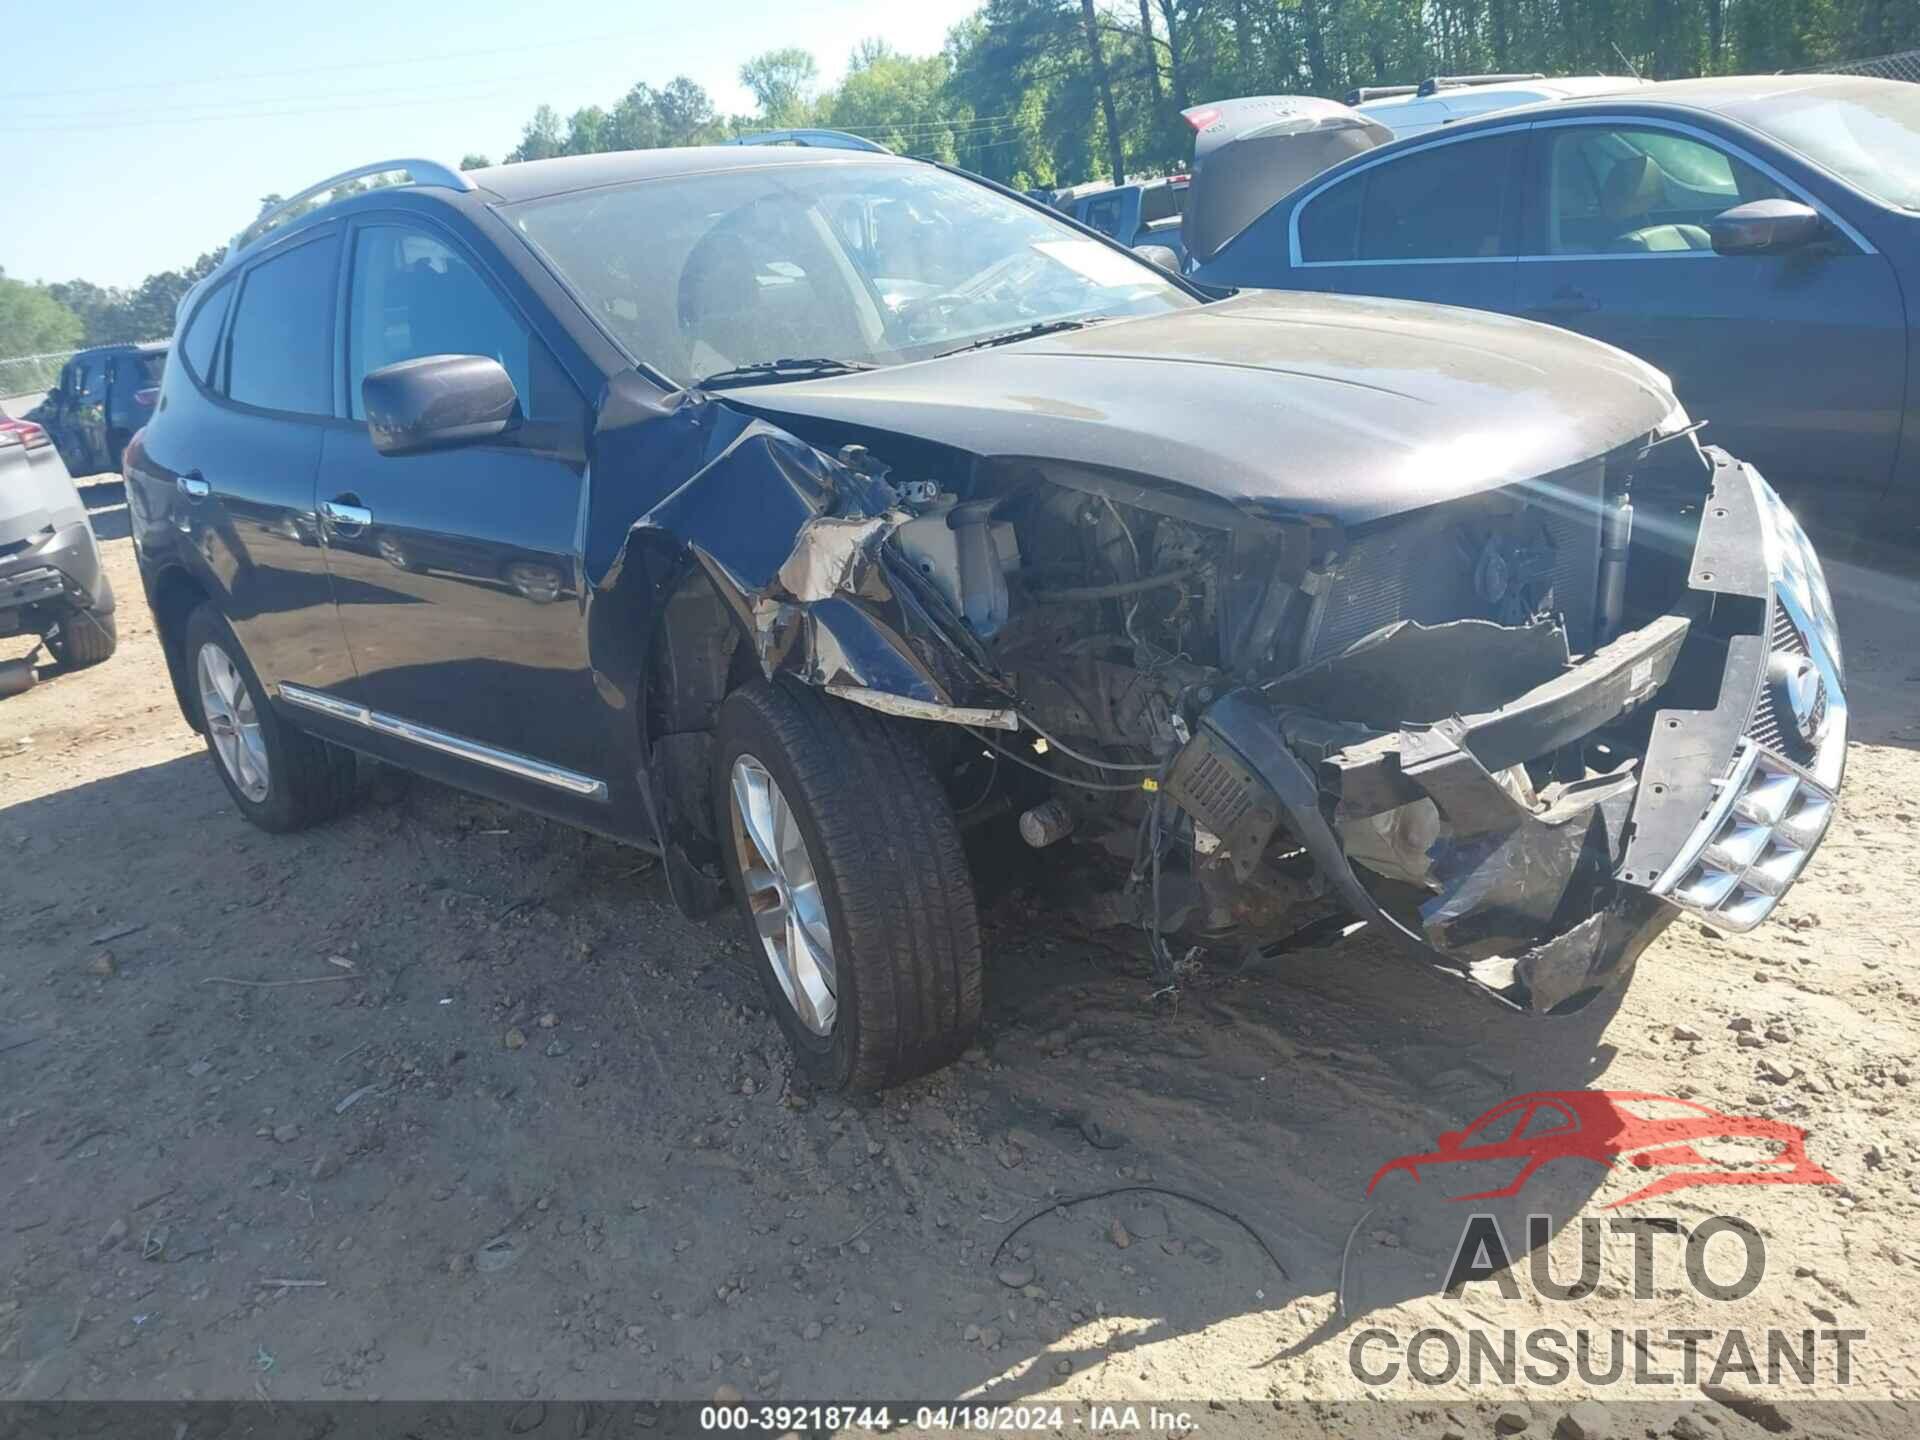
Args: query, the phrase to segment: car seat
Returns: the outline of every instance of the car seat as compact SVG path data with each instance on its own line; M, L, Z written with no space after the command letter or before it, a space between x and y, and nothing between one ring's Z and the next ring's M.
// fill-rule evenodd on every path
M1658 208L1665 195L1664 175L1651 156L1637 152L1616 162L1608 173L1601 198L1601 211L1609 223L1626 227ZM1617 252L1659 252L1711 250L1711 237L1703 227L1687 224L1658 224L1627 229L1617 235L1608 248Z

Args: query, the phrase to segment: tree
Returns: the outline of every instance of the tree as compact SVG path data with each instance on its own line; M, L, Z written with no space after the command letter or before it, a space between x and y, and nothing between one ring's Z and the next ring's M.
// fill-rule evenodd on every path
M685 75L675 76L658 94L655 103L665 144L674 145L694 144L711 137L717 118L712 102L705 89Z
M759 117L769 127L786 128L804 125L809 117L809 108L817 80L817 67L812 54L799 48L790 47L765 52L745 62L738 73L741 84L754 94L760 108Z
M897 152L954 163L959 160L958 140L969 117L950 93L948 63L944 55L920 58L905 56L882 41L869 40L855 50L842 83L819 100L815 117L824 125L873 139Z
M575 111L568 121L566 134L561 146L561 153L572 155L599 153L616 147L611 144L611 128L608 113L598 106L587 106Z
M468 152L460 159L459 170L466 171L489 168L494 164L487 155L476 152Z
M1117 110L1100 40L1099 21L1093 0L1080 0L1081 9L1092 76L1099 93L1103 113L1111 172L1114 184L1119 185L1125 182L1125 163Z
M70 350L80 345L84 327L79 317L51 295L46 287L9 279L0 270L0 357L12 357Z
M508 163L550 158L564 153L565 138L562 123L557 113L550 105L541 104L524 129L520 142L506 157Z

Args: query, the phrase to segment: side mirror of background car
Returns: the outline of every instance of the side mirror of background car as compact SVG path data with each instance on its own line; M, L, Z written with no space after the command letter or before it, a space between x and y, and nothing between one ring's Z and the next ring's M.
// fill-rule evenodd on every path
M1168 246L1156 244L1141 244L1133 247L1134 253L1141 258L1173 273L1178 274L1180 270L1180 262L1177 253Z
M458 447L494 437L506 431L518 413L518 398L511 378L497 360L477 355L435 355L406 360L370 372L362 382L363 403L374 448L384 456L401 456Z
M1735 206L1714 217L1708 224L1713 249L1722 255L1776 253L1802 246L1816 238L1825 230L1825 224L1817 212L1805 204L1785 199L1763 199Z

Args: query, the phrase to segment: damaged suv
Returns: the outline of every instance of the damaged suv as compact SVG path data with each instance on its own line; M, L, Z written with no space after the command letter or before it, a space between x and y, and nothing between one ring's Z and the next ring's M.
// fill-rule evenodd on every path
M1698 439L1662 374L1615 349L1529 322L1377 299L1249 294L1212 304L1167 273L1013 193L933 165L862 152L718 148L575 157L467 173L395 161L327 182L257 220L185 302L157 413L126 458L141 569L180 701L242 813L271 830L310 824L349 804L357 750L657 851L677 903L707 914L731 891L760 945L769 1003L821 1084L874 1088L955 1057L979 1022L983 958L962 834L988 823L1072 853L1105 922L1137 924L1161 973L1191 946L1241 956L1337 916L1396 932L1417 956L1521 1009L1561 1013L1620 980L1679 909L1743 930L1766 917L1822 839L1842 776L1847 726L1841 650L1819 560L1761 476ZM386 170L405 182L315 206L330 187Z

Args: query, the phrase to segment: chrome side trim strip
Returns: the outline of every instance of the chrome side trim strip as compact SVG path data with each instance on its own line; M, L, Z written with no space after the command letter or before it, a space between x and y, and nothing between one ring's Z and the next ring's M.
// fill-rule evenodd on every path
M610 797L606 782L540 760L409 721L297 685L282 683L278 689L279 696L288 703L565 792L604 803Z
M879 712L902 717L1014 731L1019 728L1018 715L1010 708L961 707L907 697L868 688L845 685L829 685L828 693Z

